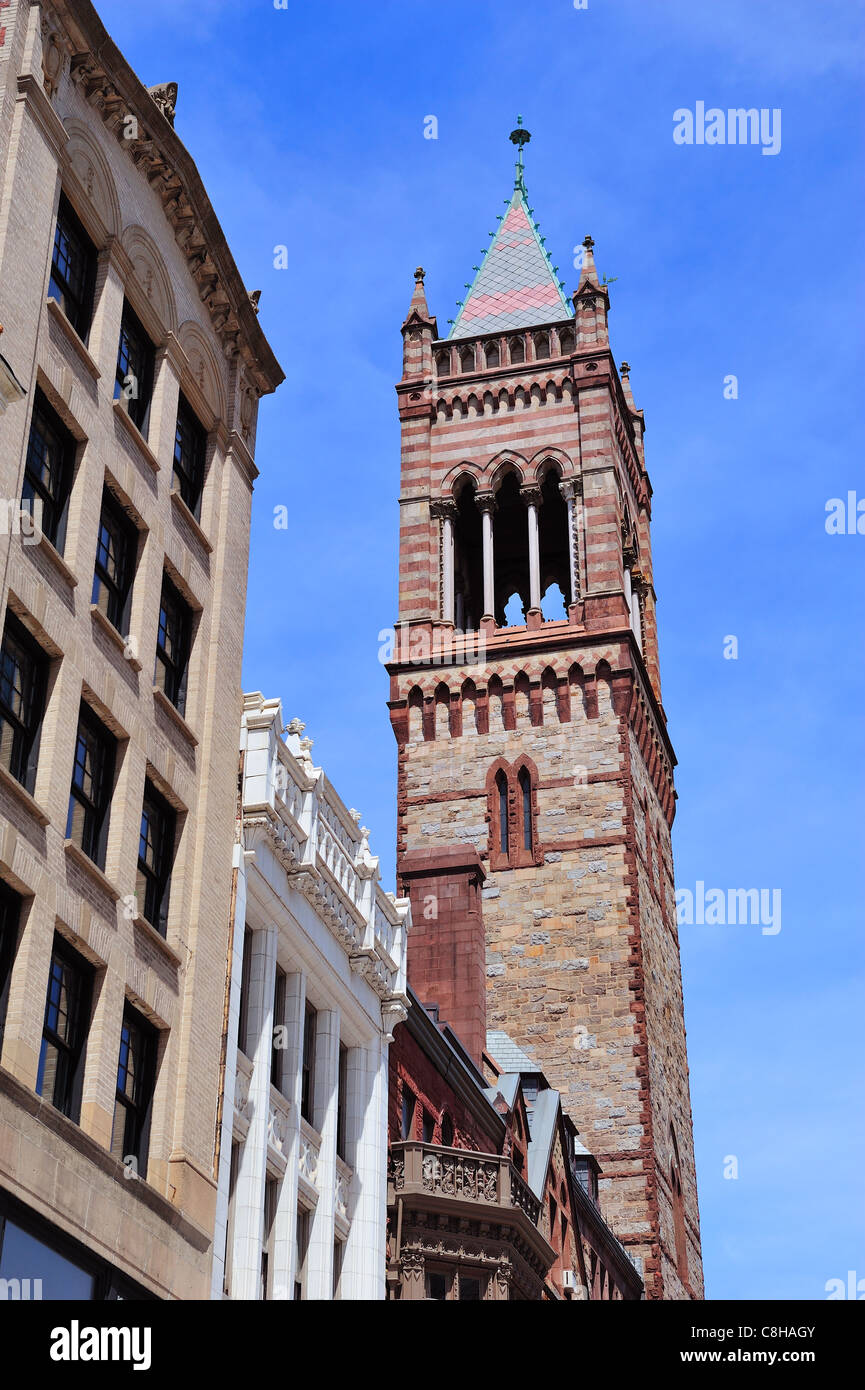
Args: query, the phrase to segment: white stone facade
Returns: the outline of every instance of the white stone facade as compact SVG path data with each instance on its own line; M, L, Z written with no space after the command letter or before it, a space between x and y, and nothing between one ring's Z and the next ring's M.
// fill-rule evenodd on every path
M242 810L235 849L234 925L212 1289L214 1299L384 1299L385 1267L388 1049L392 1027L406 1015L406 939L410 916L409 904L381 891L378 866L356 812L347 810L322 770L313 765L302 725L294 719L283 738L282 704L256 693L245 696L240 745Z

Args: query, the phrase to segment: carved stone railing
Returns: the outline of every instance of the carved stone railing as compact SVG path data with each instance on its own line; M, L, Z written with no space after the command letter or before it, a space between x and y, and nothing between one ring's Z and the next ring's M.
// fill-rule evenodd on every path
M353 970L364 977L381 1000L387 1017L382 1020L387 1032L406 1012L406 922L409 904L381 891L378 858L370 853L367 829L360 824L360 812L346 808L321 768L312 764L312 739L301 737L305 725L292 718L283 735L281 702L252 694L244 696L244 724L247 738L243 796L245 847L248 857L271 853L286 872L287 885L303 895L346 953Z
M244 1137L247 1133L252 1114L252 1105L250 1099L250 1087L253 1070L253 1063L238 1049L234 1096L234 1128L240 1137Z
M321 1137L305 1119L301 1117L300 1126L298 1164L298 1175L312 1188L318 1189L318 1169Z
M285 1164L288 1156L287 1150L288 1144L290 1103L271 1085L269 1101L268 1120L268 1148L272 1156Z
M336 1218L340 1221L347 1224L349 1219L349 1198L353 1173L351 1168L337 1156L334 1189L334 1206Z
M536 1227L540 1213L540 1203L519 1175L510 1160L501 1156L411 1141L392 1144L389 1165L389 1181L395 1193L421 1193L437 1198L501 1209L519 1208Z

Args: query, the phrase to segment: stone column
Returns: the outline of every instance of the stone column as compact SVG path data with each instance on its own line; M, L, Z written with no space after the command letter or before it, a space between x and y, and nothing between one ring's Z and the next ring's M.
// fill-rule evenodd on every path
M493 517L496 507L495 497L490 493L476 494L476 504L482 515L483 539L483 565L484 609L482 621L495 621L494 598L494 552Z
M321 1135L316 1184L320 1194L313 1217L307 1261L307 1298L311 1300L332 1300L334 1224L340 1021L339 1009L318 1011L316 1019L313 1103L314 1127Z
M529 607L530 611L540 611L541 603L540 584L538 510L542 500L540 487L522 487L520 495L527 509L528 521L528 540L530 587L530 598Z
M573 480L565 480L559 483L559 491L566 504L569 558L569 589L568 604L575 604L578 600L579 587L577 569L577 561L574 524L575 498L575 485Z
M274 1300L292 1300L296 1269L296 1235L298 1192L298 1168L300 1149L300 1122L302 1054L305 1013L305 976L298 972L287 975L285 991L284 1038L286 1045L283 1074L283 1091L290 1104L285 1148L287 1167L281 1184L274 1225L273 1296Z
M252 1115L242 1153L235 1191L235 1233L232 1272L232 1296L236 1299L255 1300L260 1297L262 1244L267 1154L274 988L278 928L274 925L253 933L247 1016L247 1045L254 1066L248 1094Z
M454 524L457 514L456 503L450 499L438 499L431 504L431 514L441 520L440 545L440 557L442 585L441 619L446 622L454 623L455 568L454 563Z
M387 1141L388 1043L384 1037L377 1035L368 1046L351 1048L348 1057L347 1160L354 1171L349 1203L351 1223L342 1269L342 1299L383 1300L385 1295L385 1231L387 1211Z

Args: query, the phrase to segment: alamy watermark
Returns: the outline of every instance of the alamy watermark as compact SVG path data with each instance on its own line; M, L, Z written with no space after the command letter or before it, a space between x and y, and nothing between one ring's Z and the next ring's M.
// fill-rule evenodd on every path
M781 108L740 108L724 110L712 107L707 110L704 101L696 101L694 112L687 108L679 108L673 114L673 142L679 145L760 145L762 155L777 155L781 149Z
M762 935L777 935L781 929L781 889L754 888L706 889L704 881L698 880L693 891L689 889L676 889L677 924L682 925L761 925Z

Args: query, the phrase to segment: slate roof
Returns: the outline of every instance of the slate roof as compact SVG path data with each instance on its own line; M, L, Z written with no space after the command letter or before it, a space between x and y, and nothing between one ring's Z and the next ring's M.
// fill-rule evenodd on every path
M556 276L527 203L524 183L519 179L515 187L508 209L485 255L448 336L450 340L472 338L491 332L516 330L573 317L573 311Z
M539 1063L531 1059L504 1030L488 1030L486 1034L486 1051L495 1062L502 1073L537 1073L541 1071Z

